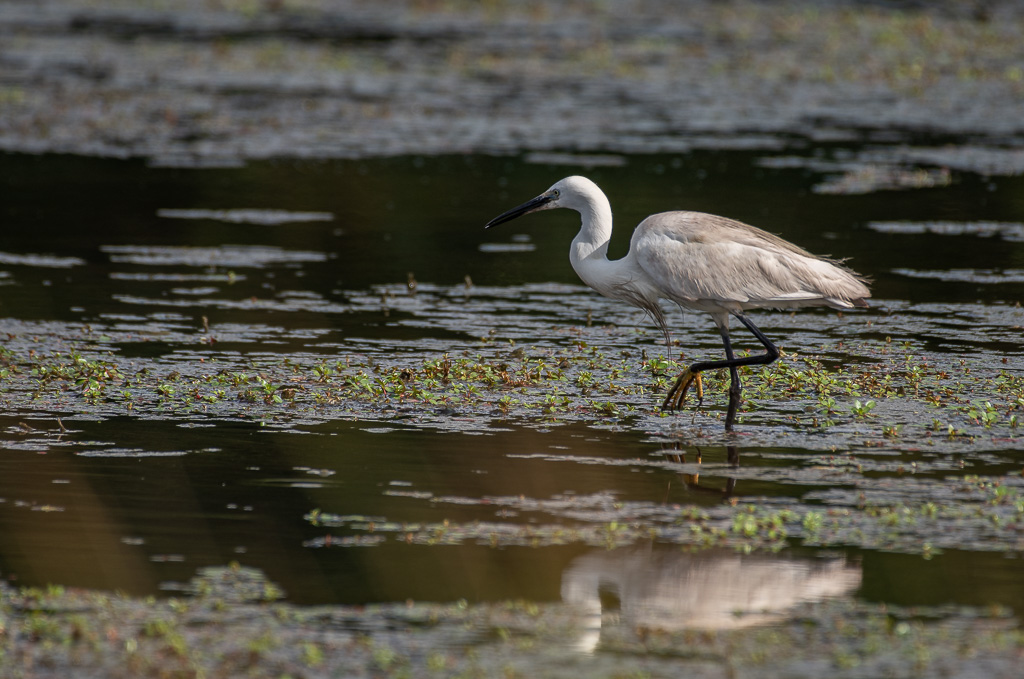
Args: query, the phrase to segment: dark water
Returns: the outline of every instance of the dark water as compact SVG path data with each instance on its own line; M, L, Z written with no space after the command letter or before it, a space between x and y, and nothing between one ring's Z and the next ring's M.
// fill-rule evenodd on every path
M322 162L265 162L234 169L159 169L139 161L0 155L0 342L15 351L66 349L84 336L128 363L169 372L199 358L231 365L372 355L383 362L473 348L493 329L500 338L559 346L573 341L558 329L585 324L589 310L601 321L646 329L637 339L609 338L612 349L639 344L657 353L660 337L634 312L604 303L580 286L566 259L576 217L555 211L484 232L485 221L582 168L478 156ZM330 530L305 518L313 510L394 522L501 521L493 498L613 497L620 502L716 506L731 497L745 499L799 498L824 486L772 477L771 470L803 465L830 442L795 438L790 445L750 445L737 477L721 444L702 448L705 470L696 486L665 465L664 443L651 427L592 423L494 422L487 426L422 426L414 417L374 416L372 408L271 423L226 414L98 412L86 404L14 401L0 417L0 575L23 584L54 583L148 593L175 590L202 566L235 560L261 568L301 603L520 598L552 601L564 595L568 574L631 566L592 565L604 551L587 546L426 546L390 539L373 546L324 546ZM815 193L824 176L809 169L764 167L765 152L700 152L682 156L641 156L584 171L608 192L619 226L610 254L625 253L631 226L650 212L680 208L717 212L755 224L817 252L850 258L850 266L873 279L875 326L835 324L833 314L778 315L777 332L797 347L830 337L881 343L887 335L909 337L952 361L968 352L1011 357L1006 369L1022 370L1020 329L1005 321L1024 294L1024 179L955 174L949 186L851 195ZM948 550L932 558L852 548L829 551L859 571L850 588L864 598L904 604L1005 604L1024 612L1021 562L1012 552ZM967 472L1001 475L1021 466L1021 450L1011 442L993 456L959 455ZM945 475L948 456L904 449L877 453ZM710 353L719 345L707 320L688 314L680 334ZM541 507L513 518L522 524L574 521ZM670 573L679 548L654 545L653 567ZM784 557L814 561L825 553L802 547ZM219 342L204 345L204 316ZM262 210L247 216L193 211ZM406 295L410 273L418 283L419 296Z

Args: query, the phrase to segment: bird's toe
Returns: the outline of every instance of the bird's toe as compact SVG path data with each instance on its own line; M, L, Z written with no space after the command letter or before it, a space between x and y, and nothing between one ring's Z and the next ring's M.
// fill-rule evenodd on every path
M687 367L679 376L668 393L662 407L663 410L677 410L681 408L686 396L686 394L692 384L696 382L698 399L702 404L703 394L703 389L700 372L694 373Z

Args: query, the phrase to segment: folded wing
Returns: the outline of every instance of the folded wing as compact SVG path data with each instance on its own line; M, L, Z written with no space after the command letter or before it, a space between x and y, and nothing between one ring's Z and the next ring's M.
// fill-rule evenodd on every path
M865 301L871 295L864 279L839 263L812 254L760 229L726 218L698 212L668 212L650 216L640 224L634 233L632 246L638 263L660 288L663 296L685 306L706 307L710 304L731 308L784 307L826 305L838 308L867 305Z

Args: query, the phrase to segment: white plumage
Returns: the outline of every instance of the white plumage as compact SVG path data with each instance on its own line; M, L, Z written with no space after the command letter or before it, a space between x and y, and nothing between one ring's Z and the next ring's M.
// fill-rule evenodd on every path
M570 262L582 281L607 297L622 300L648 311L669 339L669 326L658 301L665 298L683 307L709 313L722 334L727 360L691 364L678 378L662 406L667 409L680 408L688 388L704 369L729 368L731 372L730 408L725 425L731 427L741 388L736 368L741 365L766 364L778 357L777 349L742 312L758 308L795 308L807 306L828 306L841 309L866 306L870 293L864 278L835 261L816 256L780 238L749 225L716 215L681 210L650 215L635 228L628 254L619 260L608 260L607 251L612 231L612 213L608 200L599 187L587 178L575 176L562 179L541 195L492 219L488 228L534 211L565 207L581 213L582 225L570 248ZM729 340L729 315L738 319L765 345L766 354L735 359Z

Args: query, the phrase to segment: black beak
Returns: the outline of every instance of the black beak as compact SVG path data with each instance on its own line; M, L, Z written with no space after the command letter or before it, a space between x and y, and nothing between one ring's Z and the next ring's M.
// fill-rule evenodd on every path
M486 224L484 228L489 228L509 221L524 215L541 209L554 198L551 195L543 194L503 213Z

